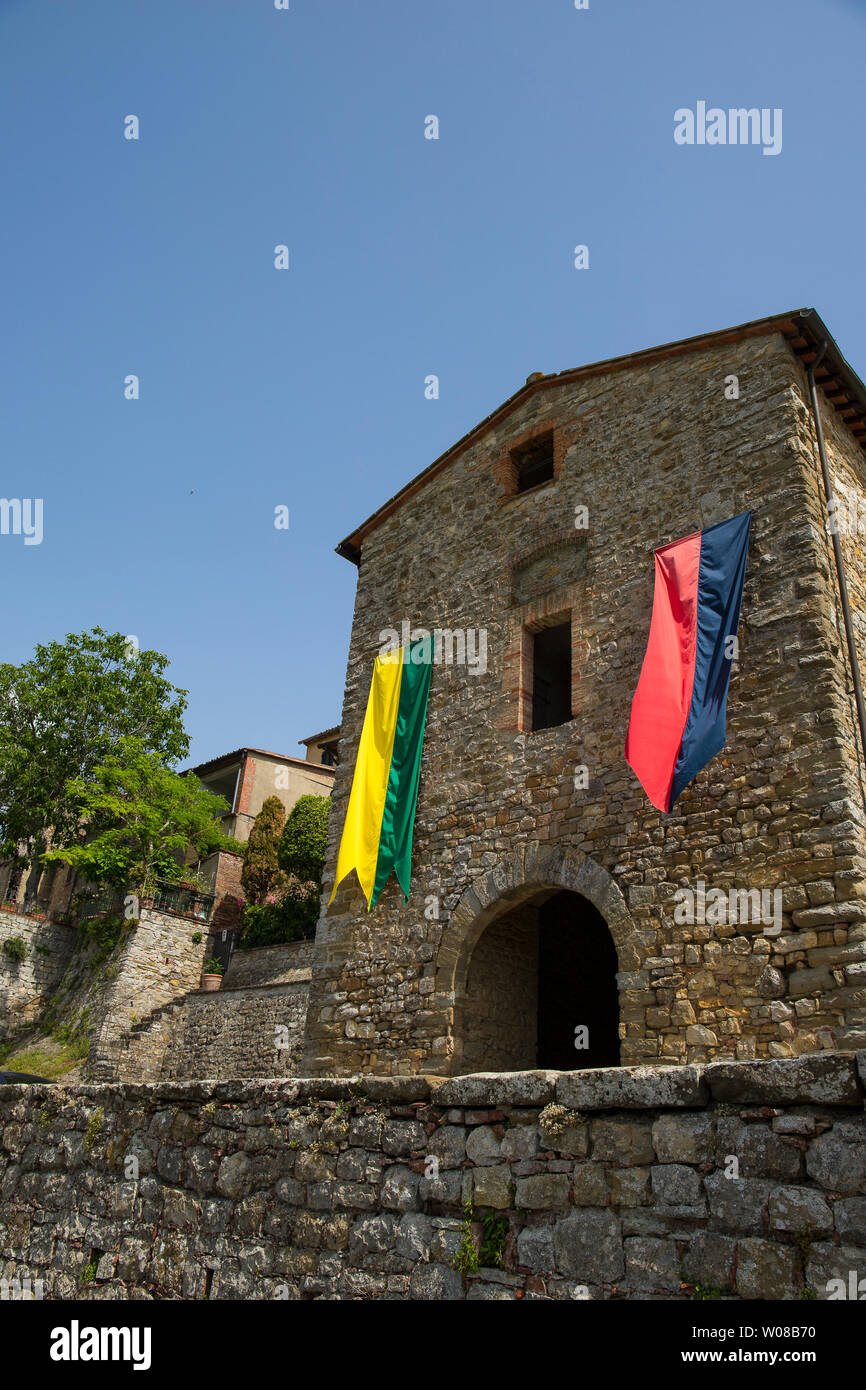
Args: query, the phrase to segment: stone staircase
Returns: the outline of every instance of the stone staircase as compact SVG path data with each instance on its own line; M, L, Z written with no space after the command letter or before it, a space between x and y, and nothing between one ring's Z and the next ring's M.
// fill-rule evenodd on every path
M99 1057L92 1060L88 1067L89 1078L96 1082L123 1081L151 1082L160 1080L162 1064L170 1033L185 1005L186 995L159 1006L133 1025L129 1033L120 1040L111 1057Z

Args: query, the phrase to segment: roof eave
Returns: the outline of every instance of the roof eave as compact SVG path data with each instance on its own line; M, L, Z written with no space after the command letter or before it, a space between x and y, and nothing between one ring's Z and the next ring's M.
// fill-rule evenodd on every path
M866 387L845 359L820 317L814 309L796 309L789 312L669 343L551 374L536 374L492 412L388 500L336 547L336 552L359 567L363 540L458 455L535 393L563 383L622 370L747 338L780 333L807 368L823 341L827 341L827 353L816 381L826 390L835 383L850 399L843 404L844 410L853 412L859 423L852 431L866 450Z

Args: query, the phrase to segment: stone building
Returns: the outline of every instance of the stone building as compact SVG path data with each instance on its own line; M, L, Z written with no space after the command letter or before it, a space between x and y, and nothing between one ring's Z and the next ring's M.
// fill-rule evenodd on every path
M864 897L864 760L842 604L808 376L813 370L852 613L853 643L864 658L864 560L859 522L864 506L866 392L814 311L798 311L552 375L539 373L362 524L337 549L359 568L323 902L329 894L375 657L386 629L440 631L432 680L415 833L411 899L407 906L393 877L371 914L352 874L319 922L303 1064L309 1074L470 1072L797 1056L866 1045L866 901ZM748 509L754 513L739 640L729 696L727 745L686 790L669 816L654 809L622 756L626 729L649 630L653 591L653 549ZM699 903L713 890L734 891L727 920L704 920ZM773 925L748 906L763 889L780 908ZM697 896L683 920L684 890Z

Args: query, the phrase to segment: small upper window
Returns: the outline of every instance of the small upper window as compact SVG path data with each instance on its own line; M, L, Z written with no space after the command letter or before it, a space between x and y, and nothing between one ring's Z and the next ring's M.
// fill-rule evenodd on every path
M517 479L516 492L521 493L554 479L554 441L552 432L546 435L535 438L511 451L511 459L516 471Z

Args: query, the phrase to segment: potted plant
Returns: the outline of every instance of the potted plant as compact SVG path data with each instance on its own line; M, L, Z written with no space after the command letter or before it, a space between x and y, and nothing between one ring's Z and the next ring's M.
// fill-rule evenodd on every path
M219 960L212 958L204 963L201 981L201 989L205 992L214 992L220 990L223 965Z

